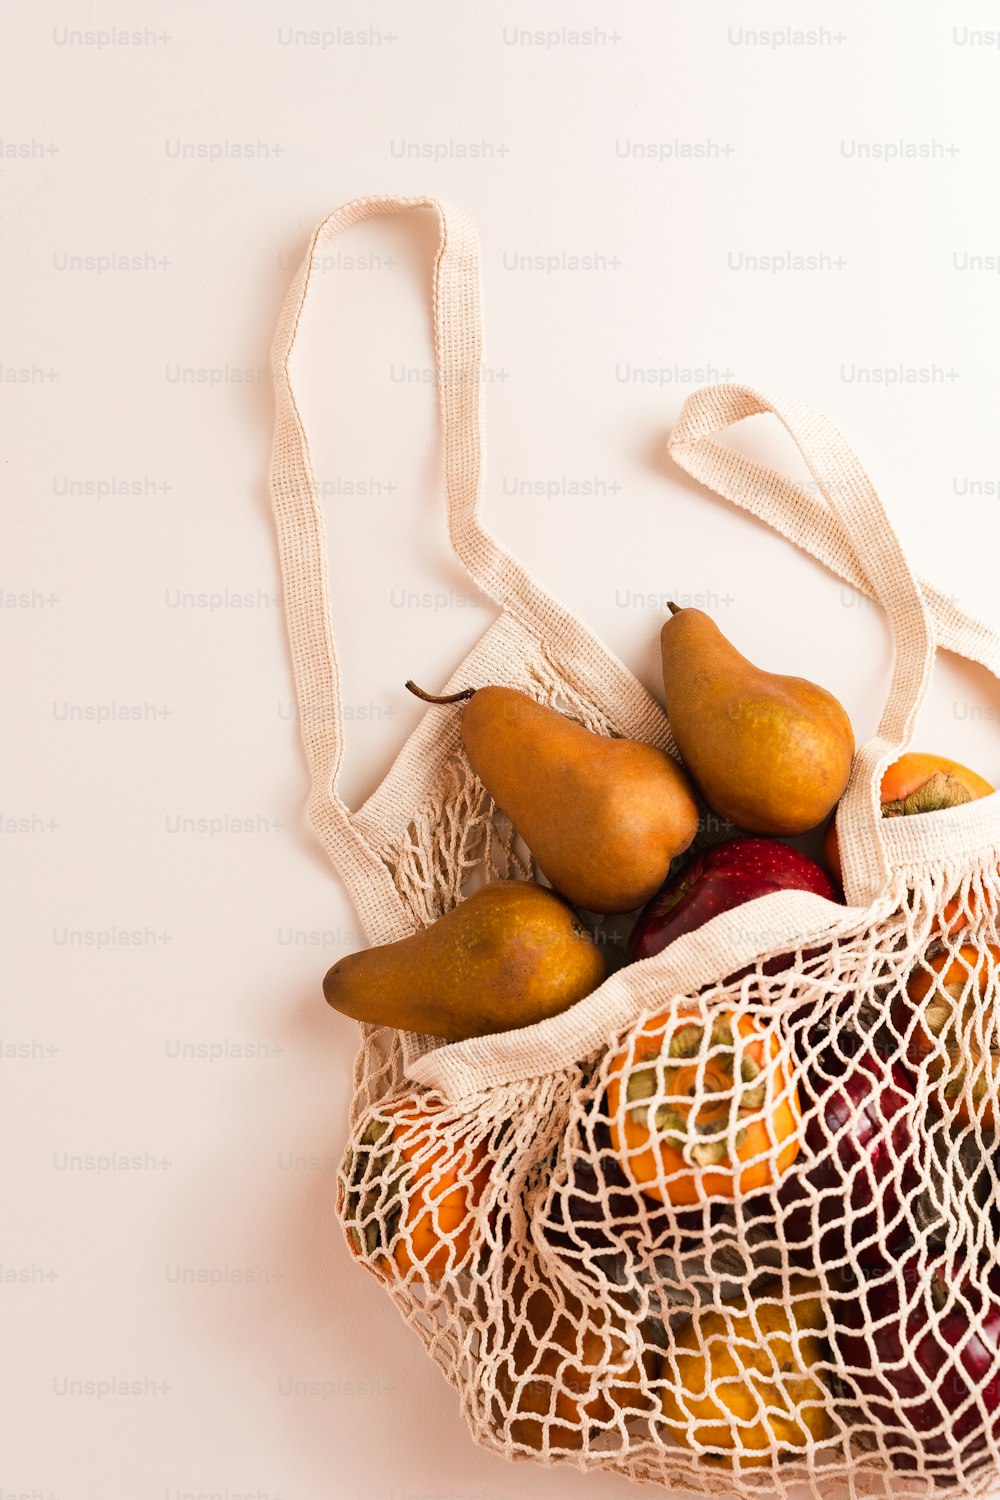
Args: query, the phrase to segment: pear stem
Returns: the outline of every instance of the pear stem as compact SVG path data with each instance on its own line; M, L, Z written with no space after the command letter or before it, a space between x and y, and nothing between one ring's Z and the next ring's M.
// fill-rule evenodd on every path
M672 601L667 601L667 606L673 616L681 612L681 607Z
M411 680L406 680L405 687L418 698L427 703L435 705L449 705L470 699L476 690L470 687L450 695L431 695L417 685Z

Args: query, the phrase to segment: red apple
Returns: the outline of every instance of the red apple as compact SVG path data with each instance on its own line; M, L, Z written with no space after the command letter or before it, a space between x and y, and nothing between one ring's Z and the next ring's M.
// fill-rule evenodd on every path
M887 1262L858 1285L848 1281L835 1318L834 1346L840 1362L842 1383L853 1393L862 1421L878 1432L896 1470L924 1469L942 1483L955 1480L956 1462L966 1481L1000 1438L1000 1270L939 1252L928 1257L917 1250L897 1264Z
M802 1154L777 1194L782 1240L793 1263L822 1269L845 1261L850 1247L862 1266L902 1252L912 1233L905 1204L919 1186L913 1156L910 1110L914 1087L905 1071L846 1032L817 1058L799 1088L805 1127Z
M787 889L805 890L834 901L838 899L830 879L817 863L790 845L774 838L744 836L727 840L701 851L674 877L670 878L640 913L629 942L629 961L650 958L680 936L693 931L718 914L760 897ZM791 955L770 959L763 967L764 974L776 974L792 962Z

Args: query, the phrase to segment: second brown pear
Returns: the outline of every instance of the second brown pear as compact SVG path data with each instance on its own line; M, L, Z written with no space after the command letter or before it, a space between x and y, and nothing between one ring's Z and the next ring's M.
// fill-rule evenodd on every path
M853 731L846 710L832 694L809 680L774 674L754 665L733 646L710 617L699 609L673 606L660 635L667 712L673 734L685 764L712 809L746 831L777 836L794 836L816 827L831 812L848 784L855 748Z
M489 686L438 702L467 698L461 724L462 740L471 765L498 807L508 816L551 884L578 908L601 913L626 913L644 904L662 884L673 858L689 846L697 830L698 808L693 788L683 769L665 751L645 743L597 734L515 688Z

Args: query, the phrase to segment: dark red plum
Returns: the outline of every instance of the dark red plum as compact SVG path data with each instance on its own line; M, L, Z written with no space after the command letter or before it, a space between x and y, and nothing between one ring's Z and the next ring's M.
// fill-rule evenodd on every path
M990 1437L1000 1442L1000 1267L977 1269L940 1253L926 1261L915 1251L896 1264L885 1263L861 1287L850 1285L838 1308L835 1343L845 1387L852 1387L861 1420L881 1430L895 1468L908 1470L924 1466L942 1483L954 1478L956 1446L965 1470L988 1452Z
M805 1126L802 1154L778 1193L780 1229L795 1264L828 1268L846 1260L849 1246L863 1264L901 1251L912 1233L904 1205L918 1187L913 1159L911 1118L912 1084L905 1070L868 1049L848 1061L831 1048L813 1066L800 1088Z

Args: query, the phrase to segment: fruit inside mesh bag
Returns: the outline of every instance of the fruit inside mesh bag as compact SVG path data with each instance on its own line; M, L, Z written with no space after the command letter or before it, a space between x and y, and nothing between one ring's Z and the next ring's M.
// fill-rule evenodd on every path
M859 1284L847 1278L836 1304L834 1344L840 1367L838 1373L864 1427L858 1440L887 1454L894 1469L929 1472L945 1480L953 1476L956 1462L967 1471L985 1460L991 1446L1000 1441L1000 1267L980 1267L942 1252L929 1257L916 1249L896 1264L885 1263Z

